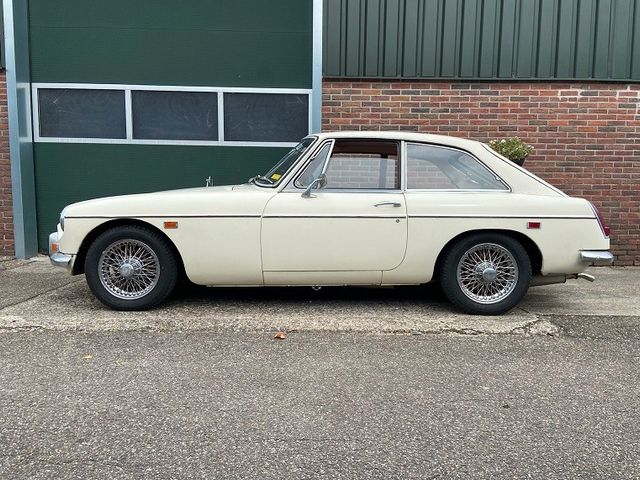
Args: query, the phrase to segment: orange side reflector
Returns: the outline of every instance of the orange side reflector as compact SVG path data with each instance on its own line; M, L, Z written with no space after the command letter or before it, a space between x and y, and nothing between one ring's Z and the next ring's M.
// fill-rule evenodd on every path
M178 227L178 222L176 221L166 221L168 222L164 222L164 228L167 229L177 229Z
M50 247L50 253L54 253L58 252L59 248L59 245L56 243L52 243Z

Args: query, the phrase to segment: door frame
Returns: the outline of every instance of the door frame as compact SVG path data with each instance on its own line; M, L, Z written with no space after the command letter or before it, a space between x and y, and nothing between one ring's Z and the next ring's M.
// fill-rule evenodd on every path
M270 285L295 284L299 285L344 284L381 284L383 270L361 271L326 271L322 270L314 271L265 270L264 262L262 266L265 284ZM399 188L388 189L324 188L317 192L323 195L343 194L354 195L378 195L382 196L393 195L400 196L402 203L402 213L394 214L390 211L388 215L382 213L374 217L404 219L406 231L403 259L392 269L396 269L403 263L408 245L408 217L404 193L406 188L406 144L405 140L380 139L380 141L397 144L398 150ZM332 144L322 171L326 170L338 138L327 138L317 144L304 160L291 173L288 179L281 185L276 194L265 206L262 216L262 221L272 218L278 218L282 215L267 213L268 206L279 194L294 195L302 195L306 187L296 187L295 183L303 174L315 157L328 144ZM353 137L345 140L374 142L378 140L369 138ZM296 213L292 213L283 217L297 217ZM343 215L326 215L326 217L342 217ZM346 217L358 218L358 215L344 215ZM363 218L371 215L362 215Z

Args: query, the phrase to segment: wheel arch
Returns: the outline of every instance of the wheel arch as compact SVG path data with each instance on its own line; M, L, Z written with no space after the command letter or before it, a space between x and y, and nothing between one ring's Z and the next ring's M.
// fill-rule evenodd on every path
M178 263L179 273L184 276L185 270L181 255L175 244L162 230L151 224L142 220L129 218L123 219L122 218L109 220L97 226L86 235L83 239L74 262L72 273L74 275L85 273L84 270L86 255L91 245L99 235L112 228L122 226L138 226L146 228L158 234L165 239L172 250Z
M440 274L441 268L446 252L455 244L459 241L467 237L478 234L500 234L508 236L517 241L521 244L527 253L531 262L533 276L541 272L543 258L541 251L537 244L528 236L518 231L502 229L476 229L463 232L448 241L439 253L434 266L433 279L437 280Z

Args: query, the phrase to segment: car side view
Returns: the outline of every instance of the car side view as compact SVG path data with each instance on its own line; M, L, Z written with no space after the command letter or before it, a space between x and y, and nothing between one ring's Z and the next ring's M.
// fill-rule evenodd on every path
M196 188L94 199L69 205L62 211L57 230L49 236L50 261L75 275L84 273L91 291L106 305L117 310L141 310L158 306L172 291L181 273L195 284L211 286L255 286L412 285L438 281L449 300L460 310L474 314L501 314L515 307L531 286L565 282L569 278L594 279L583 272L591 264L612 264L613 256L609 251L609 231L595 206L584 199L571 197L478 142L452 137L400 132L343 132L308 135L270 170L240 185Z

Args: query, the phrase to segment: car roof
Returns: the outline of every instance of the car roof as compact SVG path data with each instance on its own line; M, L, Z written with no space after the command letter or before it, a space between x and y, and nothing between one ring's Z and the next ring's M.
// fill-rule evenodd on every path
M432 143L461 148L472 148L480 143L476 141L457 137L442 135L397 131L338 131L334 132L325 132L313 134L317 136L321 139L329 138L344 139L354 138L363 139L373 139L400 140L416 142Z

